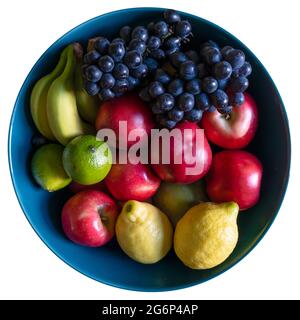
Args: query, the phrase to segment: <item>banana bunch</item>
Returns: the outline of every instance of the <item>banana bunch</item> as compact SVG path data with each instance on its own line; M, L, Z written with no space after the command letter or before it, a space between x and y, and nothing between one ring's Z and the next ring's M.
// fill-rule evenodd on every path
M80 70L82 61L82 48L78 43L67 45L61 54L58 63L53 71L36 82L31 94L30 103L30 107L32 118L39 132L48 139L52 141L57 141L65 145L72 139L77 136L87 134L93 134L95 131L94 126L82 120L80 116L85 120L94 124L99 105L99 101L95 98L89 96L84 90Z

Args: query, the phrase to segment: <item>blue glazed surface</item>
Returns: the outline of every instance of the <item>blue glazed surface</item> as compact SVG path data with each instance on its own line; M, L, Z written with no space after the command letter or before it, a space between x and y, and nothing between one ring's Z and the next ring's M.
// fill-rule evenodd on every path
M194 36L193 43L196 47L198 42L211 39L223 45L231 45L244 51L254 70L250 78L250 92L258 103L260 114L259 131L248 149L259 157L264 166L264 171L260 202L253 208L240 214L238 221L240 234L238 245L231 256L221 266L205 271L197 271L186 268L176 257L172 250L165 259L155 265L145 265L139 264L128 258L119 248L115 241L102 248L87 248L75 245L64 237L60 223L60 214L63 204L70 195L66 190L50 194L37 187L32 179L29 166L31 157L30 139L35 131L29 112L29 101L30 93L35 81L52 70L58 59L60 51L69 43L79 41L85 46L88 38L98 35L112 37L117 35L117 31L123 25L128 24L132 25L145 24L159 16L163 10L158 8L136 8L112 12L95 18L84 23L73 29L58 40L41 56L28 75L18 95L12 115L9 136L8 154L12 180L20 204L28 220L38 235L55 254L78 271L98 281L114 286L126 289L145 291L160 291L178 289L201 283L221 274L239 261L254 248L269 228L276 216L284 196L288 181L290 162L290 138L287 118L282 100L269 74L252 52L233 36L216 25L193 15L181 13L192 22Z

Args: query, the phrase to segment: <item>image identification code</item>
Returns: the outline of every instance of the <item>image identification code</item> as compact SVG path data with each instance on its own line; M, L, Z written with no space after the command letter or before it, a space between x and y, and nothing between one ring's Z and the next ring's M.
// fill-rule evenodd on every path
M126 315L132 318L136 315L140 313L140 314L153 315L170 315L174 314L185 315L194 315L200 307L195 304L184 304L180 305L170 304L155 304L153 305L147 304L145 308L141 308L134 306L113 306L111 303L107 306L102 307L102 315Z

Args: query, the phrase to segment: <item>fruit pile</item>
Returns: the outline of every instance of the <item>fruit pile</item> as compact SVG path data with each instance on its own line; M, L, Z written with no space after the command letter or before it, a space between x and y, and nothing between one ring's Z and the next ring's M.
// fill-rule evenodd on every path
M142 100L149 103L158 123L163 127L172 128L179 122L185 120L193 122L200 122L203 112L217 110L223 114L229 114L233 107L241 105L244 101L244 93L249 84L247 77L253 72L250 63L246 61L243 51L227 46L221 48L212 40L203 43L197 48L199 53L195 50L189 50L183 51L182 47L186 47L192 34L192 27L189 21L182 20L179 14L173 10L167 10L164 14L164 20L152 22L147 27L139 26L132 29L129 25L120 29L120 37L110 41L103 37L97 37L91 40L84 58L83 73L86 91L92 96L99 95L100 99L104 101L118 97L137 87L141 87L140 96Z
M194 269L207 269L215 267L227 259L234 249L238 240L237 214L252 207L259 201L262 173L262 166L256 156L243 149L254 139L258 123L258 110L254 99L246 91L251 68L242 51L228 46L221 48L211 39L195 48L188 48L193 29L190 22L182 19L175 10L166 10L162 20L152 22L147 26L124 26L119 32L120 37L111 41L101 36L89 40L86 55L79 43L70 44L62 51L57 65L51 73L38 80L32 91L30 105L32 118L40 134L35 136L32 141L35 149L31 164L33 177L39 186L50 192L68 187L74 194L62 208L61 219L64 232L69 239L78 244L91 247L103 246L115 236L121 248L130 257L138 262L148 264L155 263L167 255L173 244L176 255L187 266ZM160 131L171 133L174 127L178 133L165 145L161 138L153 150L152 132L162 127L168 128ZM98 130L115 133L115 143L95 135ZM226 150L213 153L210 145L216 145ZM170 156L167 162L160 155L164 152ZM151 150L151 154L142 158L144 150ZM130 159L134 149L137 161Z

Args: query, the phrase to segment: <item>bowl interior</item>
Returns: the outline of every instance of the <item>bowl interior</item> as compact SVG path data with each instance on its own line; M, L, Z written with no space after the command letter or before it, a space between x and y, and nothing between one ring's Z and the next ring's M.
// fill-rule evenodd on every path
M210 270L202 271L197 271L186 268L172 252L159 263L152 265L144 265L136 263L125 255L114 241L101 248L93 249L78 246L67 240L62 231L60 223L60 214L63 204L70 195L64 190L52 194L44 191L35 184L31 176L30 169L31 149L30 140L35 130L29 113L29 98L32 87L36 80L51 71L58 59L60 51L68 44L75 41L79 41L85 46L89 38L98 35L103 35L109 38L116 36L120 27L126 24L132 25L145 24L160 16L162 9L155 8L138 8L113 12L93 19L73 29L53 44L36 63L23 84L16 102L11 122L9 144L10 167L15 189L22 208L32 226L44 242L62 259L71 266L88 276L102 282L115 286L128 289L150 291L168 290L185 287L205 281L223 272L236 263L248 253L261 238L271 224L282 202L288 179L290 156L290 145L288 124L283 104L275 86L270 77L260 62L241 42L219 27L198 17L181 13L192 22L194 36L191 45L196 48L198 42L210 39L217 41L221 45L231 45L244 51L253 68L253 73L250 78L250 87L249 91L257 101L260 113L259 129L253 142L248 149L256 154L264 165L264 171L260 202L253 208L240 214L238 221L240 236L238 244L232 255L222 264Z

